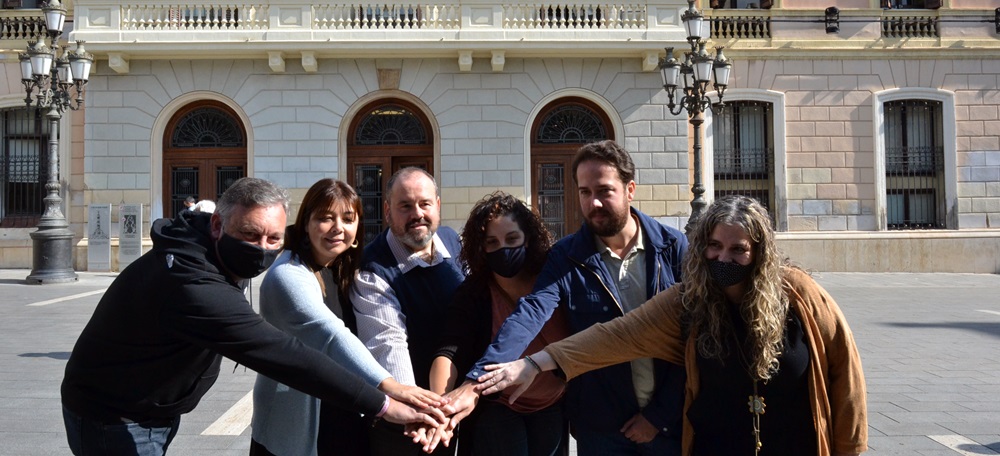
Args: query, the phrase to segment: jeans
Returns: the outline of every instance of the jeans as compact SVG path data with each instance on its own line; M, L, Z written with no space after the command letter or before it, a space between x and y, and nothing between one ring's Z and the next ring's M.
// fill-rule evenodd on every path
M678 456L682 453L679 439L671 439L661 432L651 442L640 444L634 443L621 433L612 433L608 434L602 433L577 432L575 436L577 441L577 452L579 456Z
M180 417L139 422L126 422L110 424L83 418L63 407L64 420L70 449L75 456L105 455L116 456L161 456L165 454L168 446L175 436L179 427Z
M565 452L567 436L567 424L561 402L549 407L532 413L518 413L501 403L482 400L478 403L481 410L475 433L474 452L475 456L557 456Z

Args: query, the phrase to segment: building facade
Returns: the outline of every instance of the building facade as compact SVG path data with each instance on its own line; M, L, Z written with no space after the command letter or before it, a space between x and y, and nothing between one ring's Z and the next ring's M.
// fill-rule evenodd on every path
M441 190L443 223L460 228L474 202L499 188L529 200L557 233L571 233L581 221L568 161L579 144L599 139L617 139L631 152L637 167L637 208L681 229L690 214L693 130L685 113L671 114L658 67L665 47L688 48L681 18L687 2L505 4L479 1L432 4L306 4L283 0L260 4L147 2L141 5L76 0L70 40L82 40L98 60L86 89L86 108L63 118L59 134L66 214L77 235L76 268L86 269L86 206L92 204L144 203L147 221L177 213L185 196L214 200L231 181L245 175L267 178L291 189L296 201L315 180L329 176L349 181L363 196L368 234L381 228L381 191L388 176L401 166L423 166L437 177ZM695 2L712 22L710 46L723 46L734 67L722 108L705 113L701 140L707 198L734 192L754 196L770 208L783 250L802 266L825 271L903 271L1000 272L1000 15L989 0L860 0L745 2ZM0 85L0 109L4 114L4 211L0 225L0 258L6 267L30 267L31 208L18 200L33 175L8 156L31 161L31 140L49 133L29 126L15 51L27 41L4 28L4 83ZM3 10L4 18L39 15L37 10Z

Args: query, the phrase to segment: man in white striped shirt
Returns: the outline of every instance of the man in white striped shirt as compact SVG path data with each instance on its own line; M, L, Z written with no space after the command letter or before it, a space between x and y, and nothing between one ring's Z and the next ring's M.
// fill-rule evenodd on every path
M429 371L446 318L446 311L455 290L464 278L464 270L458 262L460 245L457 233L449 227L440 227L440 200L433 177L421 168L404 168L394 174L386 184L384 214L388 228L366 247L359 274L351 293L351 299L357 319L358 335L379 362L401 383L429 388ZM417 455L422 450L405 436L401 426L380 422L370 432L372 455ZM450 454L452 449L440 447L434 454Z

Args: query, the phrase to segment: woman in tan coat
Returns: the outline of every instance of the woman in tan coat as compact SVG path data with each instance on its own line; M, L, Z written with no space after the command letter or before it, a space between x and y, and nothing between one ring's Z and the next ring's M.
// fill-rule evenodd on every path
M481 377L479 387L486 395L517 385L512 401L540 371L558 369L569 379L587 371L641 357L655 357L686 366L687 376L683 448L685 455L810 455L825 456L856 455L867 449L867 422L865 385L859 355L847 322L834 300L804 272L785 263L778 252L767 211L753 199L741 196L720 198L710 206L690 235L691 244L684 261L683 281L623 317L589 329L520 360L491 367L491 372Z

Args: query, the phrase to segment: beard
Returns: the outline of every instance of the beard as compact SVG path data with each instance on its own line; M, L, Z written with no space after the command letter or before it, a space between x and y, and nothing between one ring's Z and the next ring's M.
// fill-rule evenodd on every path
M603 209L595 209L589 213L586 218L586 222L589 228L599 237L609 237L614 235L621 231L625 226L630 216L628 209L622 213L616 213ZM602 215L606 218L600 223L594 222L593 217L596 215Z
M397 230L396 226L392 224L391 217L389 223L394 236L404 244L414 250L421 250L427 247L431 242L436 231L437 226L426 218L409 221L401 230ZM428 229L426 233L420 233L415 229L420 226L424 226Z

